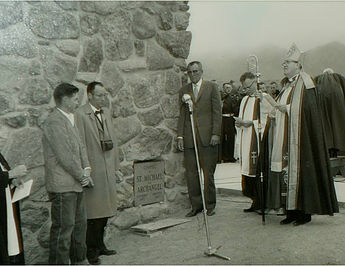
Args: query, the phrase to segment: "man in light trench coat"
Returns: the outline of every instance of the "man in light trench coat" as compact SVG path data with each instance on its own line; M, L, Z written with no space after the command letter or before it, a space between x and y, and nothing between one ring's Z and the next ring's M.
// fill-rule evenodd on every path
M116 181L123 178L119 168L119 158L118 147L112 119L109 110L105 107L106 101L107 93L101 82L91 82L87 87L87 92L88 102L76 110L76 124L80 132L82 140L86 146L88 158L92 170L91 175L94 182L94 188L86 190L87 226L87 237L86 241L87 247L87 258L91 264L100 264L99 255L112 255L117 254L115 250L107 249L104 243L103 237L108 218L114 215L117 209Z

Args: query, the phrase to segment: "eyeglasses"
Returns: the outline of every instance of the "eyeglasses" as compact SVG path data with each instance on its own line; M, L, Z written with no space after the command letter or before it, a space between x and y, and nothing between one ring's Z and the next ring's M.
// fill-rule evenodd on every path
M93 94L93 96L101 98L102 97L106 97L109 95L106 93L102 94Z
M191 70L193 71L189 70L186 72L189 74L195 74L199 72L201 71L199 70Z
M284 62L280 65L284 66L287 65L292 62L294 63L298 63L298 61L292 60L287 60L283 61Z

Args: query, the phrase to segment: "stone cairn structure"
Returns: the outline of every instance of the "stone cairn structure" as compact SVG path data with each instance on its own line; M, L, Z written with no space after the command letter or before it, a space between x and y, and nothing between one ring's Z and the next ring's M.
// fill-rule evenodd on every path
M176 152L175 140L178 114L178 90L187 79L184 72L191 41L191 32L186 31L189 21L188 2L146 2L127 1L115 2L60 1L38 2L9 2L0 2L0 120L0 148L12 167L24 163L29 169L29 177L34 179L32 194L21 202L21 211L26 260L28 264L47 263L47 258L50 222L50 205L44 185L44 164L41 139L42 135L41 126L54 104L52 93L54 88L61 82L69 82L80 88L81 96L85 98L86 83L95 80L102 81L109 92L111 98L109 103L112 108L120 146L121 169L126 179L118 185L118 193L122 209L110 221L107 231L107 239L118 230L126 229L133 225L151 220L170 212L174 203L188 207L187 196L180 192L186 191L183 164L183 154ZM165 202L146 206L133 207L133 161L160 159L165 162Z

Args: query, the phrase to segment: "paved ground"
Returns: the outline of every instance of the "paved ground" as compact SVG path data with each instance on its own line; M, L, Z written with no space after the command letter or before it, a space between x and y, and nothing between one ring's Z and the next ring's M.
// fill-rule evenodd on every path
M208 218L212 247L221 246L219 253L230 257L232 261L227 261L213 257L207 257L202 254L207 248L204 223L202 214L192 217L190 222L167 229L162 231L162 234L151 238L134 234L129 231L114 232L114 237L107 242L108 246L117 249L118 255L109 257L101 256L102 264L195 264L200 265L213 264L345 264L344 242L345 238L345 211L342 207L339 213L332 217L328 216L312 216L312 222L302 226L284 225L278 224L284 217L270 215L266 217L266 224L262 225L260 215L253 213L243 213L243 209L249 207L249 200L241 196L236 189L223 190L229 195L218 195L216 215ZM231 183L239 188L239 178L228 180L222 179L223 175L218 175L218 188ZM171 217L182 218L188 212L186 208L175 212ZM238 169L238 165L233 164L223 167L231 167L233 173Z
M240 196L218 196L217 214L209 218L209 225L213 247L221 246L219 253L231 257L231 261L222 260L215 257L207 257L202 254L207 248L207 242L203 225L203 218L202 214L192 217L191 222L164 230L161 235L151 238L134 234L128 231L119 232L108 242L109 246L116 248L119 254L111 257L101 257L102 264L229 264L345 264L344 240L345 228L345 214L344 209L333 217L325 216L313 216L311 223L296 227L292 225L280 225L279 222L282 217L268 215L266 225L262 225L260 216L254 213L247 214L242 212L242 209L248 207L250 201ZM182 218L187 210L181 210L173 215L177 218Z

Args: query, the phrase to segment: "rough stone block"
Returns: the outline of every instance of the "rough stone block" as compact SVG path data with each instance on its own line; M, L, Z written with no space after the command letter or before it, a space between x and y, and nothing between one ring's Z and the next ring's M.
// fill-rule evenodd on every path
M160 107L156 107L156 108L144 112L138 113L138 116L139 118L145 126L156 126L164 119L161 108Z
M79 68L78 72L99 72L100 65L102 64L103 58L103 54L102 41L98 38L93 38L95 39L90 39L86 41L83 45L84 49L83 50L83 56L80 61Z
M45 5L30 8L29 14L26 23L29 26L33 33L40 37L51 39L69 39L78 38L80 33L79 25L74 15L71 14L56 7Z
M119 118L115 119L114 123L115 125L115 131L118 139L119 145L121 145L127 142L132 139L136 136L141 132L141 124L139 120L136 117L132 116L133 117L123 118Z
M100 27L101 22L100 17L94 14L85 14L80 17L80 27L82 32L88 35L92 35L98 32Z
M15 107L15 102L13 98L7 93L1 93L0 91L0 115L3 115L10 112L14 111Z
M26 203L21 210L21 219L22 227L30 229L32 233L34 233L40 229L43 223L44 223L48 220L49 216L49 212L48 208L34 204L35 203Z
M166 72L166 77L165 90L167 94L174 94L178 93L182 85L181 78L180 74L174 70L169 70L167 71Z
M174 131L175 132L177 132L178 126L178 119L165 119L164 122L167 128L168 128Z
M76 1L65 1L55 0L54 2L63 9L66 10L70 10L74 11L78 9L78 2Z
M119 61L118 63L119 69L120 69L124 72L132 72L140 70L146 69L147 66L146 59L142 58L132 58L134 59L130 59L123 61Z
M133 19L132 30L135 36L140 39L147 39L153 37L156 33L156 24L154 18L144 11L138 10L133 14Z
M24 114L16 114L4 118L5 123L9 126L15 128L19 128L25 126L27 120L27 116Z
M122 172L125 177L128 176L134 175L133 174L133 164L127 164L129 165L125 165L120 167L120 171Z
M158 128L158 129L149 127L144 129L140 135L133 141L124 147L125 154L127 161L156 159L162 155L168 153L171 149L172 137L167 130Z
M165 118L175 118L179 117L179 96L178 94L171 96L169 96L171 95L163 97L161 104L161 109L162 107L163 113Z
M168 30L172 29L174 21L173 16L173 15L169 9L168 7L162 7L164 8L160 8L158 14L158 24L160 29L164 30Z
M136 114L136 112L133 101L133 98L129 92L128 89L121 89L117 95L116 99L112 102L112 106L116 117L120 117L118 116L125 117L131 116L135 114Z
M30 75L34 76L39 75L41 75L42 71L40 62L36 60L32 60L30 64L29 71L28 71Z
M184 12L182 13L176 13L175 16L175 26L177 30L186 30L189 24L190 13Z
M107 61L103 63L102 67L101 76L101 80L104 86L110 93L113 97L114 97L123 86L124 84L124 80L118 70L116 63L108 61Z
M73 81L76 75L77 69L77 63L76 59L67 56L59 52L55 52L55 51L49 48L41 48L41 58L43 66L44 74L45 78L49 83L54 90L57 85L63 82L69 83Z
M47 104L50 102L52 96L52 92L49 83L43 79L39 78L32 78L34 79L27 80L23 85L22 92L19 96L19 102L22 104L38 105Z
M62 40L57 42L56 43L56 47L62 52L68 55L75 57L79 54L80 49L80 45L79 41L71 40Z
M153 70L168 69L174 66L174 60L166 50L158 45L153 41L152 40L148 42L147 47L147 62L149 70Z
M145 76L147 77L139 76L132 76L127 81L131 90L134 100L135 105L140 108L147 108L156 105L160 100L163 94L163 90L164 82L163 75L160 73L155 73Z
M151 221L156 218L160 216L160 215L163 211L161 204L153 204L151 205L139 207L140 217L142 223L145 223Z
M116 219L112 221L113 226L114 225L121 230L128 229L132 226L137 225L140 220L140 215L135 207L130 209L127 209L119 213L119 216L115 218Z
M37 167L43 165L43 158L42 137L42 133L40 129L34 128L24 128L15 131L10 137L7 142L6 146L3 151L2 151L8 162L12 167L21 164L25 164L28 168L32 168Z
M183 153L181 153L175 154L177 153L173 154L165 155L163 158L165 162L165 173L170 176L176 176L177 174L178 173L183 171L184 170L183 165Z
M130 39L107 39L105 42L105 54L106 58L113 61L124 60L128 59L132 54L133 53L134 45L132 40Z
M175 182L174 178L167 176L165 176L165 184L164 182L165 188L171 189L175 187Z
M158 43L162 46L169 50L169 51L173 56L186 59L187 58L189 54L192 35L191 32L187 31L182 31L174 32L168 31L170 32L162 32L157 34L156 37Z
M177 192L174 190L167 190L166 188L166 199L170 202L171 202L175 200L177 196Z
M11 25L16 24L22 21L23 20L22 3L20 2L15 2L5 1L0 3L0 29L3 29Z
M81 1L80 4L81 9L87 12L94 12L101 15L108 15L113 13L117 11L120 7L120 2L116 1Z
M182 58L175 58L175 64L178 68L179 67L180 70L184 72L185 71L187 71L187 67L186 60ZM181 79L182 81L182 78Z
M18 24L0 31L1 38L0 39L0 56L7 55L19 56L27 58L31 58L35 57L38 53L38 47L34 36L31 31L22 24Z

